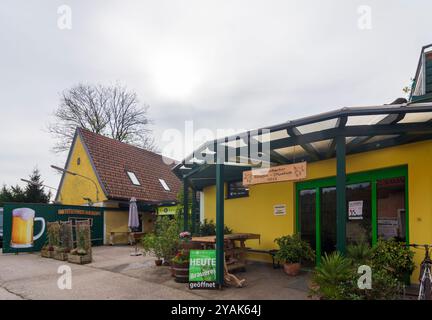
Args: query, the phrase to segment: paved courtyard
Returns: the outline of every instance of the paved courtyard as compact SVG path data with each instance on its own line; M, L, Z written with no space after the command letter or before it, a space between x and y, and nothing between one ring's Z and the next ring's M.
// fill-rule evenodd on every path
M93 263L85 265L77 265L51 259L41 258L38 254L0 255L0 299L273 299L308 299L308 273L303 273L297 277L290 277L284 274L281 269L274 270L271 265L256 263L249 263L246 272L237 274L240 278L245 278L247 285L243 288L227 288L223 290L189 290L186 284L176 283L172 278L168 267L155 267L154 258L147 256L129 256L134 248L128 246L94 247L93 254ZM62 290L58 288L57 282L61 274L57 273L59 266L68 264L72 271L72 290Z

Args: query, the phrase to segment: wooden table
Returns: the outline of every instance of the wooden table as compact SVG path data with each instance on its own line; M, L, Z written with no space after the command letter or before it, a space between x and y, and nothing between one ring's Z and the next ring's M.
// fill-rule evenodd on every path
M242 271L246 269L246 256L248 249L245 244L245 241L249 240L254 239L260 240L260 234L244 233L235 233L231 234L224 234L224 247L225 257L227 265L228 271L242 270ZM204 249L215 248L216 242L216 236L205 236L201 237L192 237L192 241L200 243ZM236 241L238 241L240 245L236 246Z

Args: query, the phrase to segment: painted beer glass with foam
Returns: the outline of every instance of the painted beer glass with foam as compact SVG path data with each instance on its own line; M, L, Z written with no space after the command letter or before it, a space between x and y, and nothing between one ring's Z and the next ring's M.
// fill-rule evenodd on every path
M35 210L28 208L17 208L12 211L12 231L11 242L10 246L13 248L28 248L33 247L34 241L41 237L45 229L45 222L44 218L39 217L35 217ZM40 221L42 225L40 232L34 236L34 221Z

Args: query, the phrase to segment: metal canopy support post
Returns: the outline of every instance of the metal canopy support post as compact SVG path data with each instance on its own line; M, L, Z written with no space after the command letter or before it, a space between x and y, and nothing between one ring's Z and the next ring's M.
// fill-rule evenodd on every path
M216 166L216 281L219 286L222 287L224 280L224 215L224 166L223 161L218 159Z
M336 202L337 200L336 206L337 210L336 214L337 234L337 241L336 246L338 251L345 254L346 242L346 224L347 220L346 201L346 153L345 136L336 136L336 164L337 168L336 177Z
M192 233L196 233L197 231L197 207L196 190L194 189L192 189L192 200L191 217L192 221L191 230Z
M183 219L184 223L183 227L183 231L188 231L189 227L188 223L189 201L188 203L189 195L189 183L187 178L184 178L183 181Z

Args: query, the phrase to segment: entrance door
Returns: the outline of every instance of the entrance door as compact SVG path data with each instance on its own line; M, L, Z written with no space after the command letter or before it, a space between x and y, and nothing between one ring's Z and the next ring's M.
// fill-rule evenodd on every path
M300 231L302 239L308 242L315 251L316 249L316 211L316 189L306 189L299 191L300 223Z
M407 227L406 188L406 178L407 172L406 167L400 167L353 174L347 176L346 196L346 245L365 242L374 245L378 238L395 238L401 241L408 241ZM297 184L297 231L301 233L301 238L309 243L316 252L316 258L318 263L322 255L327 254L336 250L337 233L336 214L336 182L334 177L324 179L302 182Z

